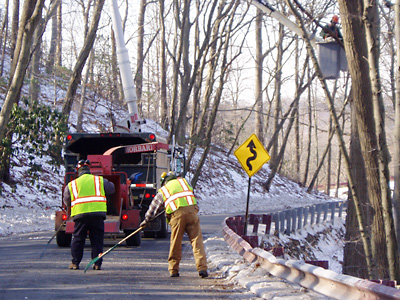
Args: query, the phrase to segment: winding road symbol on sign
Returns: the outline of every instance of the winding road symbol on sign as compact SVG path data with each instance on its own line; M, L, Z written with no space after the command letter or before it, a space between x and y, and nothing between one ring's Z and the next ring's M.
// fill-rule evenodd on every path
M254 144L253 140L252 139L247 146L250 150L250 151L253 155L254 156L250 157L246 160L246 164L251 172L252 170L252 165L249 163L257 158L257 152L253 149L257 147Z
M255 134L252 134L234 153L237 158L245 171L250 177L254 175L270 158L268 153L263 146Z

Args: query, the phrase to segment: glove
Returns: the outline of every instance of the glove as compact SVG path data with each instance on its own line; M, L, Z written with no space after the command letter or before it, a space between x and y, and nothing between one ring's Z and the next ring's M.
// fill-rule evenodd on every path
M145 220L140 223L140 227L144 227L142 228L146 227L148 222L146 221L148 220Z

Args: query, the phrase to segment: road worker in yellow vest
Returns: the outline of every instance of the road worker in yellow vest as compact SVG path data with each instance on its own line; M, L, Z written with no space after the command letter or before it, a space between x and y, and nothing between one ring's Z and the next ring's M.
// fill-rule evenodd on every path
M86 160L80 160L76 167L78 178L68 183L64 190L63 196L63 200L66 206L70 209L74 224L74 228L73 239L71 245L72 262L69 266L69 269L75 270L79 269L79 265L83 256L85 242L88 231L91 245L91 258L93 259L103 252L104 232L104 221L106 217L107 209L107 202L106 195L110 195L115 192L115 188L114 184L101 176L92 175L90 172L90 161ZM102 258L95 263L93 270L101 270Z
M164 172L161 176L161 187L151 203L140 226L146 227L147 223L154 219L156 215L164 209L171 228L170 249L168 261L169 265L168 269L171 277L179 277L179 266L182 255L182 239L186 231L192 246L196 266L199 276L203 278L208 277L207 266L207 261L198 214L199 209L193 192L193 188L189 185L185 178L178 177L172 172Z

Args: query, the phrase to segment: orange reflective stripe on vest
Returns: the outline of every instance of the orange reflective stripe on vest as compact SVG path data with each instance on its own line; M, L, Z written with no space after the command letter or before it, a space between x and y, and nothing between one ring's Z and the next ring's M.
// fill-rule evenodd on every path
M165 186L160 189L163 195L165 209L167 214L171 213L175 211L180 207L198 204L197 203L193 193L192 189L184 178L177 178L177 180L172 180L168 182Z
M96 176L89 174L84 174L75 180L71 181L68 185L70 191L71 197L71 216L74 216L80 214L95 212L107 212L106 198L104 188L104 184L102 176Z

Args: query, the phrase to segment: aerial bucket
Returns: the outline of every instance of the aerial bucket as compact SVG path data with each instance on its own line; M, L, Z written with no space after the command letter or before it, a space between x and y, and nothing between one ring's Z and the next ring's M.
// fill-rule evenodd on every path
M327 42L321 42L317 43L318 49L318 57L319 65L323 74L325 79L338 79L340 71L348 71L347 61L344 49L335 41L329 41Z

